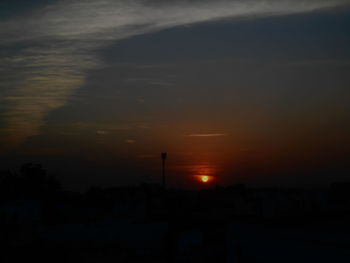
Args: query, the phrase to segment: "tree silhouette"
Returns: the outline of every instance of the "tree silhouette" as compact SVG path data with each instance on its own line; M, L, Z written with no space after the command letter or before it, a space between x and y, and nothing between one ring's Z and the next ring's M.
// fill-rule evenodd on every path
M61 184L54 174L48 174L46 170L39 164L27 163L22 165L18 175L9 171L0 171L0 196L1 200L26 199L42 199L53 196L60 192L62 188Z

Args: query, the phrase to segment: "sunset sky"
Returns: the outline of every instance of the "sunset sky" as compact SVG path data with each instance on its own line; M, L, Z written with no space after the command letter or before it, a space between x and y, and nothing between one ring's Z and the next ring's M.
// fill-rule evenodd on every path
M198 188L202 181L197 178L205 174L210 179L205 185L241 183L256 185L319 186L335 181L350 181L350 0L77 0L19 1L1 0L0 6L0 169L18 170L19 165L25 162L39 163L58 176L68 189L83 189L91 185L113 186L146 182L160 182L160 152L169 152L166 163L169 186Z

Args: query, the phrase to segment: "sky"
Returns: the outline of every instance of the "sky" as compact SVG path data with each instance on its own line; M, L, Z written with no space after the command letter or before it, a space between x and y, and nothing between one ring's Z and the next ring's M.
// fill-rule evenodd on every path
M82 189L95 185L104 187L131 184L160 182L160 152L167 152L166 169L168 185L176 187L201 188L198 176L205 175L211 177L210 186L243 183L260 186L313 186L326 185L335 181L349 181L350 111L350 0L99 0L56 0L16 1L2 0L0 4L0 164L2 168L15 170L24 162L42 163L50 172L56 173L68 189Z

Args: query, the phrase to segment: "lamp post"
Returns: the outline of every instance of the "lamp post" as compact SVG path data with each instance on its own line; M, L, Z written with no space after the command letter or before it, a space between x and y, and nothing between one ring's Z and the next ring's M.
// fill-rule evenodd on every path
M166 186L165 183L165 161L167 158L167 153L165 152L166 153L161 153L162 165L162 187L164 190Z

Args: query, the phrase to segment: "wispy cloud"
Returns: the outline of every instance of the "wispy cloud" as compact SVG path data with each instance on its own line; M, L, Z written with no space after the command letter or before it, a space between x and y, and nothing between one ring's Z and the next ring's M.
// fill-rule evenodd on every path
M124 143L131 144L136 144L137 141L133 139L128 139L124 141L126 142Z
M79 130L79 129L86 130L93 130L110 132L115 131L124 131L131 130L150 129L148 128L147 123L139 121L130 121L126 123L125 121L120 121L120 122L116 124L112 123L108 123L96 122L98 123L92 122L79 122L71 124L69 125L72 127Z
M47 114L53 110L63 106L79 87L83 85L89 70L95 69L103 64L96 51L107 47L116 41L138 35L157 31L173 27L230 18L239 18L253 16L263 16L280 15L312 11L347 3L345 0L267 0L263 1L255 0L196 0L192 1L122 0L117 1L113 0L96 1L92 0L59 0L54 3L33 11L23 16L0 22L0 46L3 51L0 55L0 75L5 77L0 77L0 100L1 106L0 121L4 122L4 127L0 132L2 140L9 141L18 144L28 137L40 134L40 127L44 125Z
M223 133L201 133L197 134L193 134L185 135L187 137L220 137L227 136L227 134Z
M106 135L110 134L110 132L103 130L97 130L96 133L98 135Z

